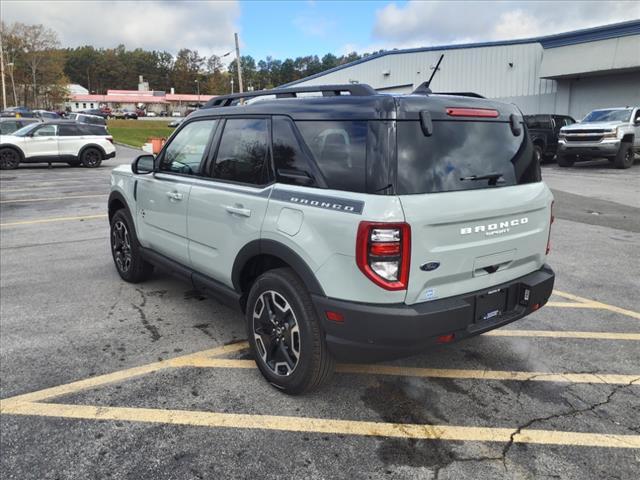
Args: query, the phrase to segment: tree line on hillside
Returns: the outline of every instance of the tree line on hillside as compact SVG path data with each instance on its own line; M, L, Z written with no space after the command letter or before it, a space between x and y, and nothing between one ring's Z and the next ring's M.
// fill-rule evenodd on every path
M112 48L97 48L90 46L62 49L56 32L42 25L29 25L18 23L8 25L0 23L0 34L4 56L5 72L8 77L7 98L8 104L49 108L61 104L68 95L65 87L69 84L80 84L92 93L105 94L108 89L137 90L139 74L143 76L153 90L169 91L173 87L177 93L196 93L198 89L202 95L217 95L230 93L232 88L237 91L237 63L234 59L227 68L219 56L201 56L197 50L181 48L175 56L167 51L137 49L129 50L123 45ZM329 53L321 57L314 55L281 60L270 57L257 61L249 55L240 57L244 89L265 89L288 83L367 56L353 52L346 55L338 56Z

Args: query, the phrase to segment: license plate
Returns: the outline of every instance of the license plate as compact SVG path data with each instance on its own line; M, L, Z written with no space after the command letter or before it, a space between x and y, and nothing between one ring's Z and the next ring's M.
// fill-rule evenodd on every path
M495 289L483 294L478 295L476 298L476 322L481 323L479 322L497 321L506 309L507 293L507 289Z

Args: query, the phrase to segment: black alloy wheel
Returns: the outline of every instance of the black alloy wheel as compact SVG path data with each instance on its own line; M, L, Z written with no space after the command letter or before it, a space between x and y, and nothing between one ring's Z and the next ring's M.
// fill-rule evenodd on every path
M94 148L89 148L83 152L82 157L82 163L85 167L90 168L94 168L99 167L102 161L102 157L101 152Z
M299 324L289 302L279 293L271 289L262 293L256 301L253 310L253 331L258 353L265 364L274 375L287 376L294 372L299 362L301 345Z
M131 268L132 262L132 257L131 240L129 232L125 223L121 219L114 222L111 233L112 237L111 241L114 260L117 268L120 273L126 275Z
M16 169L20 162L20 157L18 153L14 150L10 148L6 148L1 150L0 151L0 169L4 170L9 169Z

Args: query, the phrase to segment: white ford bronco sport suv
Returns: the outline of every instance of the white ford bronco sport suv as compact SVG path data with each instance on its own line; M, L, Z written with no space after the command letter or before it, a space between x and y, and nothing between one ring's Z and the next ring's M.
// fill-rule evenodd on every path
M128 282L142 282L156 265L185 278L200 290L244 312L249 343L259 369L270 383L292 395L316 388L331 376L335 360L368 361L395 358L420 352L433 345L460 340L518 320L545 305L552 291L555 273L546 265L552 217L552 194L543 181L521 113L513 106L467 95L434 94L425 88L404 96L380 94L365 84L291 88L218 97L186 118L157 156L141 155L131 165L114 168L108 207L113 258L119 275Z
M581 122L561 128L558 141L558 157L557 162L560 167L571 167L576 161L586 161L605 156L616 168L623 169L629 168L633 165L636 153L640 153L640 107L626 107L624 108L603 109L591 111Z

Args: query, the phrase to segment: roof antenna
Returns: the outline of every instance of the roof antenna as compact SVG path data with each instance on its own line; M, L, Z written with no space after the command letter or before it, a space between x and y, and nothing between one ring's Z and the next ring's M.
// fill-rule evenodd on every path
M415 94L428 94L432 93L430 88L430 84L438 70L444 56L442 53L429 79L418 86L412 93Z

